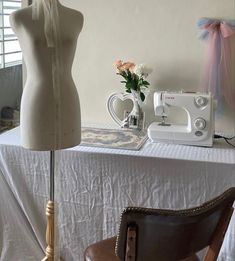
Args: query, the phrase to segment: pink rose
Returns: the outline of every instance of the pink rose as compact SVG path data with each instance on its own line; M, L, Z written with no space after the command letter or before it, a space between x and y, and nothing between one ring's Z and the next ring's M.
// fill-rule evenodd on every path
M122 66L123 62L122 60L116 60L115 62L115 66L118 68Z
M134 69L135 65L134 63L130 62L126 62L122 64L121 68L124 70L128 70L132 71Z

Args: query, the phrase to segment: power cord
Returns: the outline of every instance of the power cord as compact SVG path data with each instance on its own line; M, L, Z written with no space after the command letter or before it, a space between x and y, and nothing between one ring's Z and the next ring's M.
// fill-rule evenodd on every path
M224 139L226 143L233 147L235 147L235 145L229 142L229 141L234 139L235 137L235 136L231 137L226 137L218 134L214 134L214 139Z

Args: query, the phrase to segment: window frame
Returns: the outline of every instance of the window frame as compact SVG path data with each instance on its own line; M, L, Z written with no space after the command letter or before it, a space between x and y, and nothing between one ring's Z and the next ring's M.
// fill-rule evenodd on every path
M14 42L19 42L16 36L13 31L11 34L6 34L6 29L10 29L12 30L10 26L5 24L5 20L7 15L9 18L11 11L10 13L4 10L11 10L15 11L21 8L22 6L22 0L0 0L0 69L8 68L14 66L21 64L22 64L22 52L21 50L6 52L6 43L9 42L13 43ZM21 54L21 59L16 59L10 62L6 62L6 56L9 55L13 55L16 54ZM14 6L14 3L19 4L20 2L20 6ZM7 7L6 3L13 3L8 5Z

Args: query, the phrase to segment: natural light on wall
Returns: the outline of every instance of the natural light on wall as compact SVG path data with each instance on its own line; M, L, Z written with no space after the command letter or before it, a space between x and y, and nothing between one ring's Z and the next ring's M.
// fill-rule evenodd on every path
M22 62L22 53L20 48L19 43L15 35L10 26L9 19L9 15L16 10L20 8L21 8L21 0L0 0L0 68L3 68L12 66L23 63Z

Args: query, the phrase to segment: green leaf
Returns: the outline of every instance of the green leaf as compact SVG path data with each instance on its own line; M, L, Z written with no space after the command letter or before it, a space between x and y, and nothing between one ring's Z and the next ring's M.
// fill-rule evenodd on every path
M144 93L140 92L140 96L142 103L145 99L145 97Z
M131 77L132 77L132 74L128 68L127 73L127 75Z
M141 77L139 80L139 85L143 85L143 79Z
M127 82L126 85L127 88L130 89L132 88L132 82Z
M145 86L150 85L149 82L145 81L143 81L143 85Z

